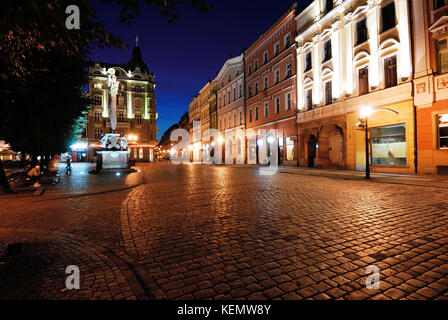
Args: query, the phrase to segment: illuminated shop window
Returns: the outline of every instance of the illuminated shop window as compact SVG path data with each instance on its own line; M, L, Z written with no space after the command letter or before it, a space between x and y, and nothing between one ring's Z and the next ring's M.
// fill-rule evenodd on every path
M371 131L371 140L372 162L373 165L403 166L407 164L406 128L404 124L402 125L398 125L374 128Z
M438 116L439 124L439 129L438 127L439 135L439 149L443 149L447 150L448 148L448 114L443 114Z
M286 140L286 160L290 161L294 160L294 141L289 137L287 137Z

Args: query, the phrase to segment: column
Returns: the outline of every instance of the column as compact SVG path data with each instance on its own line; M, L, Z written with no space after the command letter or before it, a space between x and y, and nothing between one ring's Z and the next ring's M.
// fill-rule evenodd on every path
M410 36L408 8L408 0L395 0L396 11L397 15L398 23L398 29L400 42L399 53L399 58L397 62L398 76L403 79L411 77L412 70L410 40Z
M304 106L304 102L303 95L304 97L303 82L303 72L304 68L303 65L303 58L304 60L303 53L303 48L301 45L297 50L297 87L296 85L297 91L297 104L298 110L303 110Z
M108 100L109 94L108 90L104 89L103 90L102 100L103 102L103 110L102 117L104 118L108 118L109 116L109 105Z
M132 96L132 92L128 91L127 94L127 118L132 119L134 118L133 105Z
M344 32L345 62L345 75L344 79L345 87L345 92L350 95L353 94L354 87L353 72L353 31L352 12L344 16L345 28Z
M369 1L369 6L367 14L367 25L369 37L370 53L370 59L368 76L369 78L369 86L371 87L378 88L380 83L379 55L379 49L378 51L379 44L378 37L379 27L378 23L379 19L379 11L380 9L376 1Z
M332 91L332 95L334 99L339 99L341 95L341 63L340 59L341 55L340 36L340 25L341 25L340 21L336 21L338 22L333 23L332 28L331 42L332 50L333 70Z
M322 101L321 96L321 85L320 80L321 70L321 55L320 34L313 37L312 57L313 79L313 105L320 105L321 101Z

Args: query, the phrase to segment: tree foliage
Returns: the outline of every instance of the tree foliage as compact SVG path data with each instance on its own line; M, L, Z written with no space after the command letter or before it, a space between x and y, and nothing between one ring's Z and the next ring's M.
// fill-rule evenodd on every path
M102 23L97 19L92 0L1 0L0 5L0 137L10 143L14 149L24 153L50 155L65 151L68 143L73 137L80 121L88 109L89 102L83 89L87 83L88 56L92 48L115 47L121 49L127 48L126 44L120 39L107 31ZM178 5L189 4L204 13L210 9L205 0L100 0L106 4L116 4L120 9L118 16L121 21L128 24L139 14L142 4L156 7L172 23L177 17ZM68 5L76 5L80 8L81 30L67 30L65 22L67 15L65 11Z

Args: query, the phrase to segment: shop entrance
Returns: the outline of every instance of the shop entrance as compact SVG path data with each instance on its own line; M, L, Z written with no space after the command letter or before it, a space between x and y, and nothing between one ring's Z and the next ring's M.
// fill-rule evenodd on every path
M315 162L317 145L317 139L315 135L310 135L309 139L308 140L308 167L312 168L315 166Z

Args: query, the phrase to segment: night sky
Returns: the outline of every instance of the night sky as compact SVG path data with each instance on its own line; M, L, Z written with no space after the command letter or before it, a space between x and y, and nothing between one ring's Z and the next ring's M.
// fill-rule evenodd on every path
M287 0L270 0L254 1L232 0L211 0L210 4L215 5L216 11L203 14L188 6L179 9L179 18L172 26L154 7L143 7L141 16L134 20L131 26L118 22L119 11L118 7L96 4L97 14L98 19L103 22L107 30L120 37L130 46L131 50L122 51L115 49L96 50L92 52L92 60L121 64L130 60L132 47L134 47L136 34L139 33L139 45L142 51L142 56L150 71L154 72L156 77L156 91L158 119L157 124L159 128L158 140L168 128L179 121L182 114L188 111L188 105L208 80L214 79L226 60L229 53L234 57L241 54L243 48L247 47L292 5L295 1ZM301 9L305 8L312 0L298 1Z

